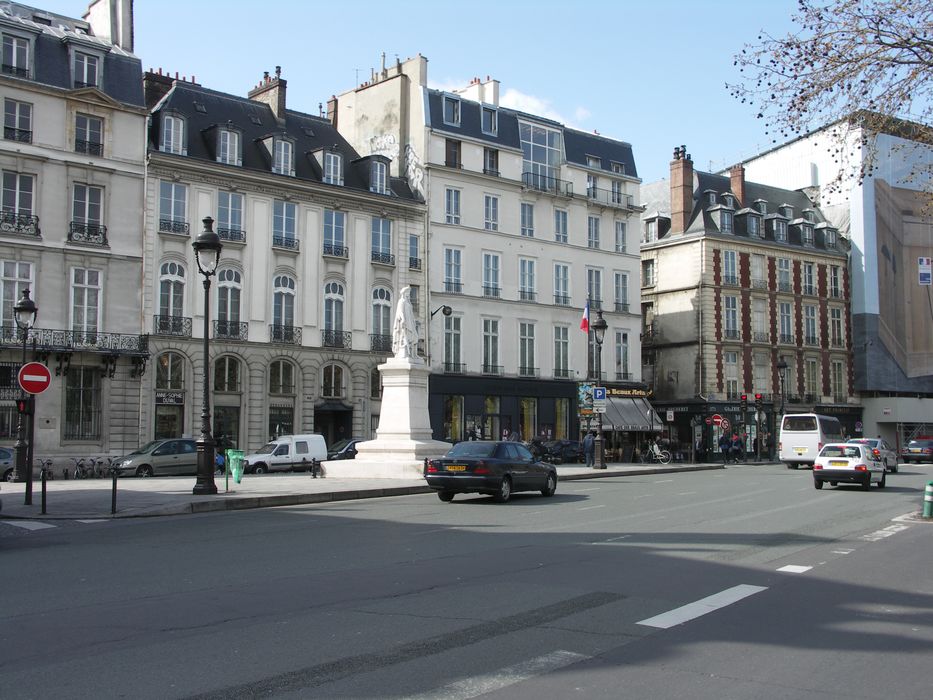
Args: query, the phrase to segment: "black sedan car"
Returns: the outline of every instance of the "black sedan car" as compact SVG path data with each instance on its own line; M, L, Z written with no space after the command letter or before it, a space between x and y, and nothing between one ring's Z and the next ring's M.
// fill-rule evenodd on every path
M564 463L576 463L584 461L584 455L582 445L579 441L565 439L546 441L545 446L549 455L549 460L557 464Z
M545 496L553 496L557 487L557 471L553 465L537 462L527 447L517 442L464 441L453 446L444 457L428 461L425 465L424 474L429 487L437 491L441 501L450 502L456 493L480 493L492 495L498 503L507 502L513 492L526 491L539 491Z

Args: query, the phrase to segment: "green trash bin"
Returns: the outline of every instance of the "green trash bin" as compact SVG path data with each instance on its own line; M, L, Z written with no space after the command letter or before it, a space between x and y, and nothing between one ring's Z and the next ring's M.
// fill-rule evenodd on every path
M229 473L232 474L236 483L240 483L243 475L243 463L244 453L242 450L228 449L226 452L226 463Z

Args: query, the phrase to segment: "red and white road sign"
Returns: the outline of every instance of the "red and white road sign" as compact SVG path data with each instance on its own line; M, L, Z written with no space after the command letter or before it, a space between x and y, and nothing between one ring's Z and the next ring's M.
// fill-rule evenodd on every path
M720 424L720 426L723 431L727 431L730 427L730 423L728 419L724 418L722 418Z
M712 423L712 419L709 417L708 416L705 420L706 425L711 425Z
M51 375L50 371L44 364L36 362L31 362L22 366L18 373L18 382L21 389L26 392L32 394L39 394L45 391L50 386L51 380Z
M717 426L720 426L721 422L722 422L723 418L720 414L714 414L712 417L712 423Z

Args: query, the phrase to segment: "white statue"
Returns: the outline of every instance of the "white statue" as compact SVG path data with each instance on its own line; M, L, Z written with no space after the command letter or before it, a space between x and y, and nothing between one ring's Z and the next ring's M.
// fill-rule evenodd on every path
M407 359L417 358L417 347L418 339L416 325L410 297L411 288L407 286L402 289L400 298L397 305L393 328L393 334L392 349L396 358Z

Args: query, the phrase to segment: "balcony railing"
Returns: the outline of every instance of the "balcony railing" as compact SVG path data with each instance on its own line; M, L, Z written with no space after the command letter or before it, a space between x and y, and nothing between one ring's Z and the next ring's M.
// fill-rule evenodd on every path
M414 270L422 270L422 260L421 258L409 256L409 269Z
M529 290L519 290L519 299L522 301L536 301L536 292Z
M56 351L81 350L105 352L109 354L127 354L148 355L148 335L123 334L117 333L33 328L28 331L27 343L30 348L34 346L39 351ZM22 347L22 332L15 326L1 326L0 331L0 345L12 347Z
M723 333L723 337L727 339L739 339L739 331L736 329L732 329L726 328Z
M101 156L103 152L103 147L102 143L94 142L81 139L75 139L75 152L80 153L97 156Z
M532 367L520 366L518 369L518 374L522 377L537 377L539 372L538 368Z
M0 215L0 232L34 236L38 237L40 233L38 224L39 220L38 216L27 214L23 214L7 211L3 211Z
M371 260L373 263L391 266L395 266L395 255L375 250L371 250Z
M544 175L531 172L522 172L522 179L523 185L527 188L562 196L573 197L573 186L571 182L562 180Z
M814 285L810 284L802 285L802 293L808 295L815 295L815 289Z
M350 349L352 345L352 332L333 330L322 330L322 345L325 347L346 349Z
M588 301L590 301L590 306L591 310L596 311L602 310L602 300L598 298L592 298Z
M780 292L789 293L793 291L792 283L788 282L778 282L778 291Z
M299 241L297 238L273 235L272 242L273 247L295 252L299 251Z
M752 279L752 287L756 289L767 289L768 283L766 279L760 279L754 278L756 279Z
M629 313L629 306L630 306L628 302L621 302L617 301L615 304L615 311L621 313Z
M231 321L221 320L215 320L213 323L213 333L215 339L220 339L242 341L248 340L248 322Z
M375 352L392 352L392 335L378 334L370 334L370 342L371 350Z
M340 245L329 243L324 243L322 252L324 256L348 259L349 255L349 248L344 245Z
M483 296L490 298L499 298L501 291L500 287L491 285L483 285Z
M458 281L449 280L445 280L444 285L444 291L447 293L462 294L462 282Z
M794 336L791 334L786 334L782 333L779 337L779 342L783 344L794 344Z
M181 220L167 219L159 219L159 232L187 235L189 234L189 224L186 222Z
M768 332L760 331L753 331L753 342L769 342L770 336Z
M847 397L842 394L834 394L832 398L833 398L833 403L838 404L845 404L847 401Z
M216 231L220 239L225 241L239 243L246 243L246 232L240 228L236 227L218 227Z
M270 342L275 343L284 344L301 345L302 339L302 328L290 325L272 324L269 326L270 338Z
M735 275L723 275L723 285L730 286L738 286L738 277Z
M621 372L617 371L615 374L616 381L631 381L633 378L633 374L630 372Z
M835 337L831 339L830 343L831 347L836 348L844 348L844 342L842 338Z
M804 403L815 403L817 400L817 396L812 393L806 393L803 398Z
M555 294L554 297L554 304L561 306L569 306L571 303L571 299L569 295Z
M602 205L613 207L630 211L644 211L645 207L635 205L633 195L591 186L586 189L588 199Z
M485 362L482 366L482 373L488 375L501 375L503 371L503 367L500 365L485 364Z
M28 130L5 126L4 129L4 139L14 141L25 143L32 143L32 130Z
M555 379L569 379L571 376L571 369L564 367L562 368L554 368L553 375Z
M25 68L8 64L2 64L2 74L25 78L29 78L29 72L27 68Z
M69 227L68 236L68 240L72 242L93 244L98 245L108 245L106 225L75 221L71 221Z
M840 298L841 296L841 289L837 288L830 287L829 292L829 296L832 298Z
M465 363L453 362L444 362L444 374L464 374L466 367Z
M808 346L818 346L818 337L811 335L809 335L804 337L804 344Z
M154 335L160 335L186 337L192 337L192 319L188 317L161 315L156 315L154 318Z

